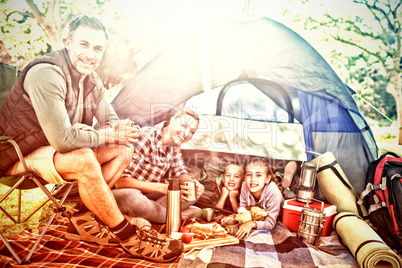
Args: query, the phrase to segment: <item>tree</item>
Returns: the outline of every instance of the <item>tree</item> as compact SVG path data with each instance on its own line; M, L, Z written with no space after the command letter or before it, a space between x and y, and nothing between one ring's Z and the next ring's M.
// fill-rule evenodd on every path
M61 4L61 0L44 1L39 7L33 0L26 0L27 8L21 8L22 2L7 1L2 1L2 15L4 19L1 26L2 41L5 48L13 60L17 58L22 59L17 63L17 67L22 68L24 64L36 57L52 50L63 47L63 41L62 32L65 26L74 14L63 11Z
M99 0L95 1L87 0L80 1L78 6L74 0L48 0L42 1L40 5L31 0L25 0L26 5L21 1L1 0L0 35L0 51L1 53L0 60L7 63L15 65L20 69L33 59L50 51L64 47L64 42L67 24L76 16L83 13L95 14L103 19L113 17L113 5L107 5L110 0ZM100 66L97 71L105 86L111 87L121 82L123 77L127 75L127 73L132 74L137 70L134 58L134 53L127 44L129 43L127 37L113 30L117 26L108 24L111 36L111 44L107 50ZM118 66L115 62L119 62Z
M380 74L385 77L378 82L387 81L386 87L386 91L393 96L396 104L397 116L397 125L399 128L399 145L402 145L402 80L401 82L402 66L401 23L402 17L401 2L397 0L354 0L353 3L364 6L371 16L372 20L358 16L341 17L332 15L327 12L322 20L311 17L309 17L306 23L306 28L312 30L316 29L322 31L335 41L345 44L358 50L361 57L367 57L366 63L369 68L376 68L376 75ZM376 88L382 88L377 83Z

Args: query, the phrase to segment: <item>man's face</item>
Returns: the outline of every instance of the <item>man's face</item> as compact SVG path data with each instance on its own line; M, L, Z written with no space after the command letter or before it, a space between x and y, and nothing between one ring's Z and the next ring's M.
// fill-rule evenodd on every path
M106 44L106 37L104 31L97 29L92 28L85 26L80 26L73 32L72 36L67 38L66 42L66 46L70 60L76 69L83 77L92 73L99 65L103 56Z
M200 123L191 116L186 114L183 114L179 117L175 118L171 121L170 134L175 144L180 146L191 139L198 128L199 124Z

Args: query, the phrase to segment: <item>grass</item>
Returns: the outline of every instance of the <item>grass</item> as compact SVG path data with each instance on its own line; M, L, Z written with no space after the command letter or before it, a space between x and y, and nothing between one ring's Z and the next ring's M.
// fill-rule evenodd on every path
M389 152L393 152L402 157L402 145L398 145L398 137L399 131L397 127L396 126L392 126L382 127L371 126L376 142L381 152L382 153Z
M36 207L46 200L47 196L38 188L28 190L23 190L21 197L21 222L16 224L2 212L0 212L0 231L4 237L9 238L17 235L25 230L32 229L36 229L41 226L45 225L53 212L53 208L55 207L52 202L48 202L38 211L26 221L23 221ZM14 191L11 195L4 200L1 205L8 213L16 219L18 212L18 191ZM0 196L2 196L10 189L8 186L0 185ZM72 202L65 202L66 209L69 210L73 208L76 203ZM50 191L53 185L46 185Z

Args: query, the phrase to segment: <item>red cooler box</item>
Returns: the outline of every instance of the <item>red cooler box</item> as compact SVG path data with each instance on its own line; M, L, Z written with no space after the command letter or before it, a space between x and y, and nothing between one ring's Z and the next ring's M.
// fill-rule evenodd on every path
M282 221L284 225L288 227L288 229L292 231L297 232L299 225L299 221L303 207L306 206L306 203L300 202L295 199L289 199L285 201L283 208L283 214ZM324 204L324 212L326 219L322 232L321 236L324 237L330 234L333 230L332 222L334 218L337 213L337 206L325 203ZM321 210L322 203L320 202L313 201L313 203L310 203L309 206L316 209Z

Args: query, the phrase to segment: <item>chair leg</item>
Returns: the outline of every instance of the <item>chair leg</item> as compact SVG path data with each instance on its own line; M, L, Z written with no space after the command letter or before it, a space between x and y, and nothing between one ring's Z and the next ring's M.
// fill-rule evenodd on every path
M22 262L18 255L11 246L6 238L0 233L0 238L3 242L7 248L11 253L15 259L16 259L19 264L22 264Z
M19 181L12 186L0 199L0 204L15 190L17 189L18 191L18 203L17 220L12 216L4 209L0 205L0 210L4 213L5 213L7 217L11 219L14 223L20 223L21 221L21 190L16 188L21 184L26 178L24 174L19 180Z
M46 225L42 231L40 235L35 242L34 246L32 248L27 256L24 261L24 263L26 263L30 262L30 260L34 252L38 246L43 237L49 228L57 214L57 212L54 212L51 216Z
M51 195L49 191L47 191L50 195L56 202L54 202L57 208L54 211L40 235L35 242L34 246L32 248L27 256L24 261L26 263L30 262L30 260L32 256L39 244L43 237L46 233L53 221L57 214L57 213L61 212L67 217L68 217L65 213L65 207L63 207L63 205L74 184L75 183L71 183L66 187L68 187L60 201L61 202L57 202L57 200Z
M7 239L0 233L0 238L3 242L12 255L17 261L19 264L26 263L30 262L32 256L35 251L39 245L39 244L50 227L58 213L62 212L61 213L68 218L69 216L65 210L64 203L71 190L76 182L71 183L64 185L67 189L60 200L60 202L56 200L46 187L41 184L37 181L35 177L34 180L47 196L49 200L45 200L40 207L41 207L45 204L50 200L53 202L56 207L53 213L47 222L46 225L39 236L36 240L33 246L28 254L25 258L23 262L15 251L11 246ZM8 214L1 206L0 208L1 210L7 214ZM19 199L19 205L21 204ZM27 219L31 216L30 214ZM14 221L15 222L14 218L12 218Z

